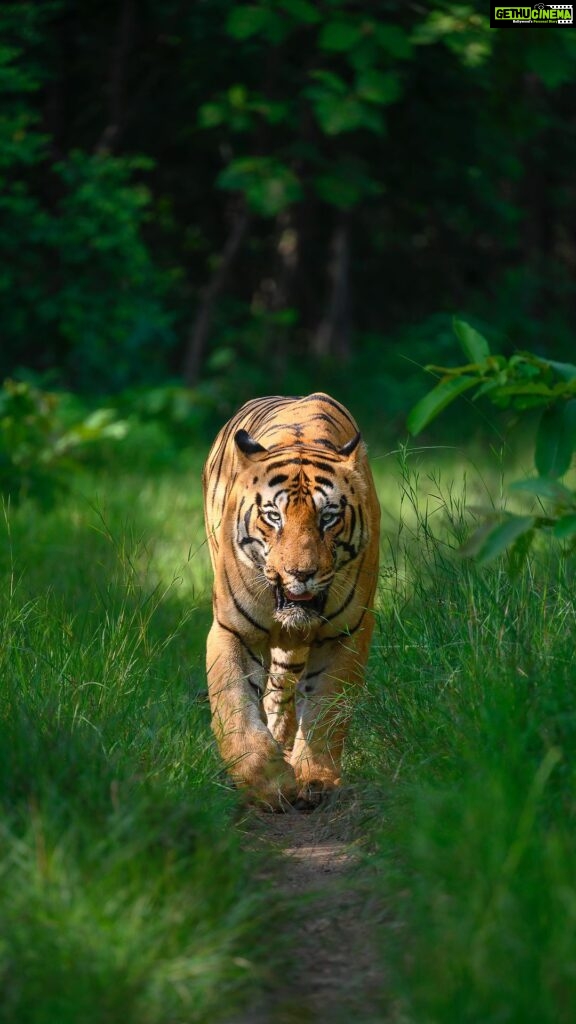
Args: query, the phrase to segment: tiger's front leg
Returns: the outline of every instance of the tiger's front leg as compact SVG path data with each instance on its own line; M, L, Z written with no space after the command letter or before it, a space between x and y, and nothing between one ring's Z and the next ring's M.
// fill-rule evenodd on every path
M293 769L285 760L281 746L274 737L263 719L257 694L249 683L251 674L256 668L238 637L214 622L209 633L207 644L207 664L208 686L212 715L212 727L223 759L231 776L239 787L272 809L280 809L297 796L297 787Z
M281 645L276 638L276 643L272 648L270 654L270 668L263 699L263 706L268 727L272 735L288 756L291 752L295 741L297 728L296 713L296 688L307 664L309 645L290 642Z
M354 644L351 640L333 643L331 651L324 651L314 657L298 688L296 702L297 732L290 760L296 775L300 797L310 802L318 802L324 794L340 786L342 752L350 721L351 696L364 681L364 672L373 624L369 623ZM319 671L317 665L323 665Z

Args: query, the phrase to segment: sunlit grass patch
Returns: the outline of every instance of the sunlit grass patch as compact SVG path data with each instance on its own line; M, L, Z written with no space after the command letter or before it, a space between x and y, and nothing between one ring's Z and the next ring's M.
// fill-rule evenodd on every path
M81 492L67 494L58 506L41 514L29 503L7 511L1 569L5 583L0 601L0 670L3 682L0 698L0 932L1 1020L41 1024L196 1021L219 1020L258 985L273 957L260 955L271 908L249 875L253 864L242 851L232 823L238 807L214 752L205 697L203 653L209 609L204 566L198 569L188 532L201 529L198 481L183 498L181 473L167 474L158 480L101 473Z
M369 828L375 838L383 892L393 920L383 931L383 958L393 966L384 1002L393 1019L438 1022L569 1022L576 1012L576 918L576 868L574 806L576 727L573 658L576 617L573 563L559 549L539 547L520 573L511 573L507 558L484 570L457 553L466 528L466 504L450 485L440 492L439 515L431 522L428 499L407 472L400 483L409 500L409 523L400 516L396 536L389 545L392 572L385 572L368 689L358 708L348 762L354 777L364 779Z

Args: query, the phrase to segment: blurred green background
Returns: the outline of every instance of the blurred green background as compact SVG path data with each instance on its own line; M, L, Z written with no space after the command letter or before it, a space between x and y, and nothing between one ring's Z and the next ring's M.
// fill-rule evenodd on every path
M560 27L490 29L488 4L280 0L244 3L167 0L48 0L41 4L23 1L0 9L0 325L0 374L87 396L122 395L130 404L190 425L207 417L221 422L242 399L261 393L323 387L397 429L410 405L427 388L421 365L449 361L456 350L448 320L457 311L497 338L499 350L527 349L560 359L570 354L575 303L576 33Z

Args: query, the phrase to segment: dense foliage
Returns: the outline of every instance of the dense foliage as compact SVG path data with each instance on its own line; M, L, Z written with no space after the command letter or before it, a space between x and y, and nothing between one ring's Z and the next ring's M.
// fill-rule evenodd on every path
M490 30L485 3L434 2L416 7L391 0L365 4L347 0L183 3L179 0L22 2L3 5L0 15L0 207L1 376L24 365L40 373L58 370L56 382L100 392L184 375L190 385L213 377L225 387L242 367L244 387L252 392L283 382L291 357L306 354L317 360L381 359L405 325L425 321L428 345L443 347L443 332L433 315L459 307L482 319L486 307L510 343L561 358L569 343L566 324L574 303L573 269L576 253L570 230L576 156L573 109L575 33L559 29ZM399 343L414 358L407 338Z
M81 414L70 397L41 390L24 381L17 382L7 379L0 389L0 497L16 501L26 497L34 497L49 505L60 490L64 488L71 470L76 469L80 458L94 446L99 447L104 442L123 438L128 430L128 423L117 418L114 410L101 408L87 414Z
M487 510L487 520L467 542L464 549L467 554L478 555L483 562L494 558L510 545L514 545L514 551L524 557L537 530L549 530L558 540L573 539L576 534L576 493L559 480L570 470L576 445L576 365L543 358L528 352L515 354L510 357L491 353L487 339L463 320L454 319L454 330L468 361L465 365L456 367L427 366L428 370L440 379L434 388L417 403L408 416L408 428L416 435L443 410L462 394L474 392L473 400L486 396L496 406L512 410L521 415L533 410L539 411L534 450L534 462L539 477L517 481L513 489L537 497L541 507L536 513L518 514L494 507ZM544 515L542 501L550 506Z

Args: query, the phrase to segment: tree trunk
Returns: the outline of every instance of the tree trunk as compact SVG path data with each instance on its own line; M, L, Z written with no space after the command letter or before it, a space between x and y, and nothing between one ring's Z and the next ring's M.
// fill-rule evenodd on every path
M331 241L328 269L328 295L323 316L312 340L312 350L317 357L332 357L344 363L351 355L351 328L352 324L351 307L349 223L346 215L342 214L334 230Z
M289 340L293 325L290 318L282 319L281 314L289 312L294 280L299 264L300 249L299 234L290 209L286 209L279 214L276 221L275 252L273 275L260 283L259 294L260 303L269 315L269 319L265 329L265 351L271 370L272 382L276 388L282 388L284 375L291 355Z
M96 152L110 152L118 148L125 128L126 120L126 76L128 59L134 44L136 21L135 0L123 0L119 15L105 89L108 100L108 122L96 146Z
M250 223L250 214L243 204L236 213L230 231L220 255L217 266L210 280L202 292L200 305L188 334L183 363L183 375L187 386L194 386L198 381L210 331L215 304L225 285L228 276L242 243Z

